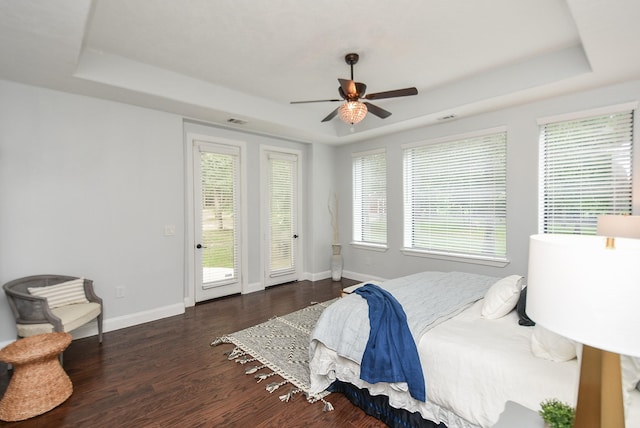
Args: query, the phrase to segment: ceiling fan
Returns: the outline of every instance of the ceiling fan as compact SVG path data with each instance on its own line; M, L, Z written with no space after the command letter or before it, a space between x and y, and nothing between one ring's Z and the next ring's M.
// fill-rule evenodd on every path
M303 101L292 101L291 104L311 103L322 102L339 102L346 101L324 118L321 122L326 122L331 120L338 114L343 121L352 125L361 121L366 115L368 111L382 119L389 117L392 113L366 101L361 102L360 99L371 100L417 95L417 89L413 87L369 94L365 95L367 86L363 83L354 81L353 70L353 66L359 61L359 55L355 53L350 53L345 56L345 62L350 65L351 73L351 80L338 78L340 85L338 89L339 94L342 99L334 99Z

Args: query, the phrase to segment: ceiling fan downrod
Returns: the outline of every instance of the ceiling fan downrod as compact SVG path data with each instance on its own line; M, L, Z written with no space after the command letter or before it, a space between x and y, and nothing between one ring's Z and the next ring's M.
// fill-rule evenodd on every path
M350 65L351 75L351 79L353 82L354 78L353 66L357 63L359 59L359 55L355 53L350 53L345 56L345 62L349 65Z

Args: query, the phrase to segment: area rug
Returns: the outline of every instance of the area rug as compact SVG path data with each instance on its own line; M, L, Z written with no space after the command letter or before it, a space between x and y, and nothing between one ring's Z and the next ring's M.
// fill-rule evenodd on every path
M308 307L286 315L273 317L268 321L237 332L216 338L210 345L215 346L225 343L230 343L236 345L234 349L225 353L229 361L233 360L242 365L248 365L245 370L245 375L254 375L258 384L278 374L284 380L267 382L265 388L270 393L286 390L286 384L293 385L287 392L279 396L281 401L287 402L296 394L302 392L310 403L320 401L324 402L324 410L328 411L333 409L330 403L323 399L329 392L315 395L310 395L309 345L311 332L324 309L338 298L325 302L313 303Z

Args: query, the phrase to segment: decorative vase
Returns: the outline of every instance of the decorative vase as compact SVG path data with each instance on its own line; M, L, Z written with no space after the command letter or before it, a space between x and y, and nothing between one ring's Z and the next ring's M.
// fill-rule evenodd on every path
M331 259L331 276L333 281L340 281L342 276L343 264L343 257L341 254L341 244L333 244L332 249L333 253Z

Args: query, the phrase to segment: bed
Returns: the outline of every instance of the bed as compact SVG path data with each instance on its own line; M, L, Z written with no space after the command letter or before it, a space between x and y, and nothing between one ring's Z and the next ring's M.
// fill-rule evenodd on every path
M366 299L355 293L346 295L324 311L311 335L310 352L311 392L318 393L327 389L343 392L357 405L392 426L416 426L418 420L421 426L457 428L491 427L496 423L508 400L537 411L542 400L553 398L575 405L578 381L580 348L540 327L522 326L519 322L521 318L515 308L518 302L522 303L522 277L515 275L499 278L456 272L424 272L379 283L382 289L389 291L402 306L419 355L426 392L426 401L413 398L406 382L386 382L368 383L360 378L362 343L367 341L369 333L368 305ZM627 371L634 380L622 379L630 386L625 392L627 427L640 426L640 392L636 390L639 366ZM423 312L432 310L434 296L444 291L459 300L444 312L425 317Z

